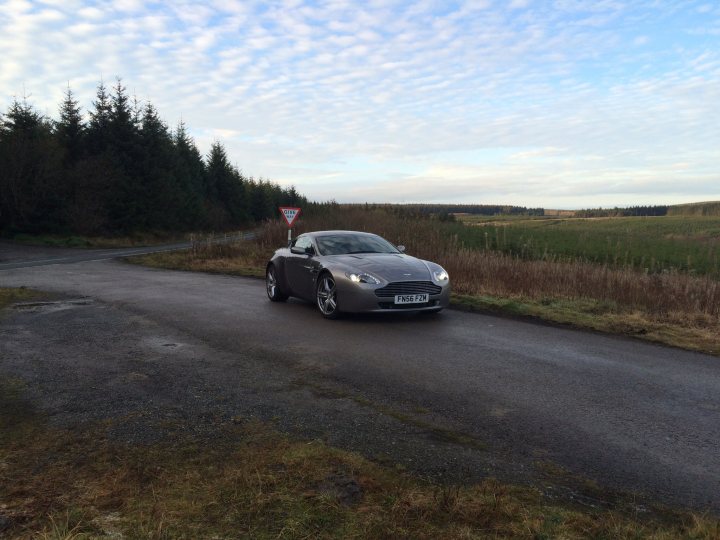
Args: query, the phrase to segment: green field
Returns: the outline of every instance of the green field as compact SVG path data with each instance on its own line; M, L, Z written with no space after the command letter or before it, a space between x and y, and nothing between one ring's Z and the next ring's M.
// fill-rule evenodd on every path
M595 218L556 218L496 217L463 215L458 217L466 226L457 228L458 239L466 246L474 249L498 251L527 259L560 260L580 260L620 267L630 267L651 272L676 271L720 277L720 216L686 216Z

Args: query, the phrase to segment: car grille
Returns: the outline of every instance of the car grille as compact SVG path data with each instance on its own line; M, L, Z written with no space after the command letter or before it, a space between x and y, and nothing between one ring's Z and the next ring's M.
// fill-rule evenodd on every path
M404 304L395 304L392 302L378 302L378 304L381 309L392 310L417 310L421 308L425 308L437 306L441 303L437 300L432 300L426 303Z
M439 294L442 290L440 286L436 285L429 281L408 281L404 282L397 282L391 283L384 287L374 290L377 297L393 297L396 295L403 295L428 293L432 295Z

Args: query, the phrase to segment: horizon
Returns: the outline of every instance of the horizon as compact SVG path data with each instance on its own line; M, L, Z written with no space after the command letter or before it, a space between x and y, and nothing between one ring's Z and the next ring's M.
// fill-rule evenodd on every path
M246 175L293 186L310 199L363 204L494 204L569 210L694 203L720 200L720 111L720 5L702 1L575 2L514 0L510 2L369 2L359 7L345 1L217 2L208 5L145 3L133 0L99 4L77 0L11 1L3 2L0 41L4 55L0 77L2 110L26 91L34 108L54 118L68 83L87 115L98 82L120 76L131 94L152 102L171 128L182 118L204 155L214 139L222 141L232 162Z

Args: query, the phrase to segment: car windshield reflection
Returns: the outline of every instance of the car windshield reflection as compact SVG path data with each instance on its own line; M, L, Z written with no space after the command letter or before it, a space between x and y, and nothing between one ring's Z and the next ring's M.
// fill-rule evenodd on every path
M371 253L379 253L398 254L399 252L394 246L380 237L369 235L352 235L345 234L341 235L326 235L317 237L316 241L321 255L337 255Z

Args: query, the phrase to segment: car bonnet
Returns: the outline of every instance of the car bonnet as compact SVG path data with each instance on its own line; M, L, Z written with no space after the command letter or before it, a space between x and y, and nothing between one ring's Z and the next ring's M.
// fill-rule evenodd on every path
M357 254L339 255L328 257L345 267L350 271L368 272L389 282L400 281L425 280L430 279L430 273L425 263L418 259L408 255L387 253L389 254Z

